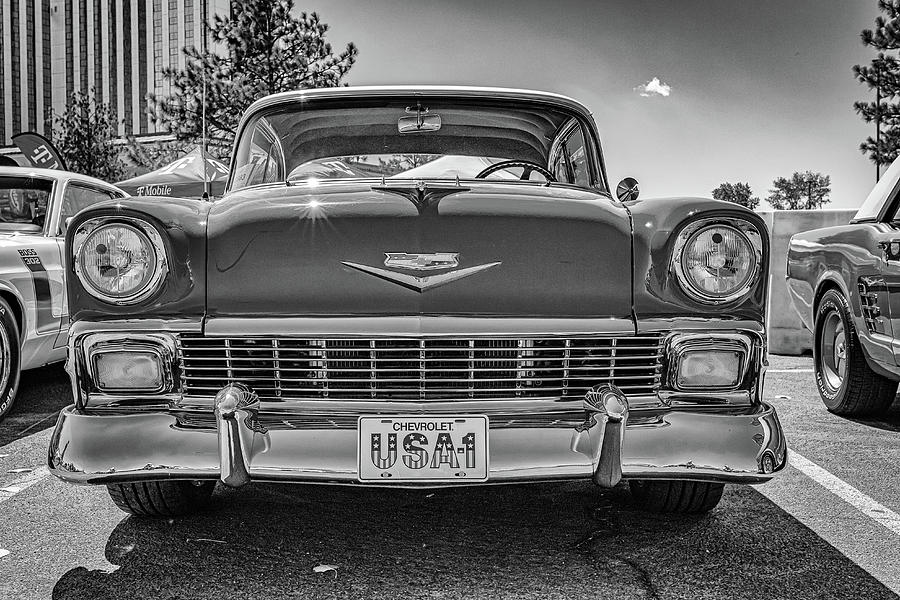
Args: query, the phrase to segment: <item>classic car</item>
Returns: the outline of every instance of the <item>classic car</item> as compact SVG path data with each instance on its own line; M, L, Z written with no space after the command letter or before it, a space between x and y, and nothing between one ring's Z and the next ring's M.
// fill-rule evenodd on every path
M69 482L106 485L114 502L127 513L158 516L189 512L205 505L217 482L235 487L259 481L427 487L583 479L608 488L627 480L635 501L653 511L704 512L717 506L726 483L759 483L770 479L786 464L786 445L776 411L762 399L769 247L765 224L755 213L733 204L692 198L639 200L637 182L627 177L612 197L597 132L589 110L572 99L549 93L501 89L442 87L353 87L286 92L259 100L246 111L237 131L227 192L213 203L135 198L92 208L77 215L66 237L72 322L67 367L73 382L74 404L62 411L51 440L48 463L54 475Z
M900 235L900 161L895 161L874 187L852 220L846 225L817 229L796 234L791 239L788 252L786 278L792 302L805 327L812 332L815 382L825 406L836 414L850 416L871 416L887 411L896 396L900 372Z
M15 401L21 372L65 359L68 324L63 253L63 243L68 221L79 210L96 202L124 197L124 192L100 180L65 171L2 166L0 170L0 421L10 412Z

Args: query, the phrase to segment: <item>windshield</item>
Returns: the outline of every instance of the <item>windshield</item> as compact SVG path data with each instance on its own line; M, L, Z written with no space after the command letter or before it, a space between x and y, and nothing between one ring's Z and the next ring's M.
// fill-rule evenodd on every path
M575 114L558 107L523 102L469 101L421 98L409 100L363 100L322 103L291 103L260 112L244 129L236 151L232 189L268 183L331 179L401 178L430 179L504 179L540 183L556 182L585 187L599 186L599 170L593 162L598 152L586 148L593 138Z
M0 180L0 231L33 231L42 230L47 211L48 203L53 185L53 181L30 177L2 176Z

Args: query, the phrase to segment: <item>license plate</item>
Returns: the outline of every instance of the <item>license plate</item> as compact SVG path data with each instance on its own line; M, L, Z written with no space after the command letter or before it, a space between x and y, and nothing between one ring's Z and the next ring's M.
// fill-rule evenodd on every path
M385 483L400 482L451 482L486 481L488 472L488 420L486 416L444 416L440 417L398 416L360 417L358 423L358 477L360 481Z

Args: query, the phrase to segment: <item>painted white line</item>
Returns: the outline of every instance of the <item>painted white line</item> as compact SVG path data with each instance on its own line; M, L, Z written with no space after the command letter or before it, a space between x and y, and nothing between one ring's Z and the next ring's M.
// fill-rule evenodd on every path
M789 449L789 464L800 471L820 485L824 487L862 513L887 528L896 535L900 536L900 515L875 500L862 492L796 452Z
M0 548L0 558L1 558L9 554L10 552L11 551L7 550Z
M0 504L6 501L49 476L50 474L47 466L42 466L33 470L21 477L9 483L7 486L0 490Z
M773 369L769 368L771 369L766 369L766 373L813 373L815 369L808 368L786 369Z

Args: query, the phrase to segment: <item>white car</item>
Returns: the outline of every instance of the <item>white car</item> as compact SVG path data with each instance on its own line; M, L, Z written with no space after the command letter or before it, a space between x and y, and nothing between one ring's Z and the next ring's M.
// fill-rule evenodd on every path
M21 371L60 361L65 358L68 321L63 250L66 226L70 218L82 209L98 202L128 196L123 191L103 181L71 172L23 167L0 167L0 421L10 410L15 400Z

